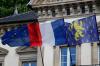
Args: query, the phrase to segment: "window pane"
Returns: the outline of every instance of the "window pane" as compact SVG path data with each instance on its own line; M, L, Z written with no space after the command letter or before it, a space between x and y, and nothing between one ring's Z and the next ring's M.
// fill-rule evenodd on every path
M31 66L36 66L36 63L31 63Z
M67 62L67 56L62 56L61 59L62 62Z
M67 55L67 49L65 47L61 49L61 55Z
M70 15L70 8L67 8L67 15Z
M61 50L61 66L67 66L67 47L62 47Z
M61 66L67 66L67 63L62 63Z
M2 66L2 63L0 63L0 66Z
M100 39L100 34L99 36L99 41Z
M70 47L71 54L75 54L76 53L76 49L77 48L73 47L71 49Z
M82 14L83 13L85 13L85 3L81 3L80 6Z
M100 45L99 48L99 53L98 51L99 55L99 64L100 62Z
M62 47L61 50L61 66L67 66L67 61L68 63L67 58L67 47ZM71 66L74 65L76 65L76 47L70 47L70 58Z
M72 47L70 48L71 58L71 64L74 65L76 64L76 47Z
M23 63L23 66L29 66L29 63Z
M37 66L36 63L37 62L33 62L29 61L31 62L23 62L22 66Z

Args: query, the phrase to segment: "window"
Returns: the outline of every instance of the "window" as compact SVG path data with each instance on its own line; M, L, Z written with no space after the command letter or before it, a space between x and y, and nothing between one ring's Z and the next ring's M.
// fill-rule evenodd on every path
M93 12L93 4L89 3L91 4L88 4L90 14L91 13Z
M16 49L17 55L18 53L20 58L19 59L21 63L19 64L22 66L37 66L37 48L36 47L30 48L31 47L26 47L22 46L24 47L19 47Z
M72 5L74 10L74 14L77 14L78 13L78 9L77 6L78 8L77 4L74 4Z
M72 66L75 66L76 64L76 47L72 47L71 49L70 47L71 58L71 62Z
M98 43L98 62L100 65L100 43ZM100 39L100 31L99 33L99 41Z
M93 6L91 5L89 5L89 12L93 12Z
M98 58L99 56L98 60L99 64L100 64L100 45L98 45L98 56L99 54Z
M0 63L0 66L2 66L2 63Z
M67 61L68 63L67 58L67 52L68 48L66 47L62 47L61 50L61 66L67 66ZM70 47L70 60L71 66L75 66L76 64L76 47Z
M24 62L23 61L22 66L37 66L36 63L37 62Z
M70 15L70 5L66 5L67 15Z
M85 4L83 3L82 2L80 6L81 10L81 13L85 13Z
M67 66L67 49L68 48L65 47L61 48L61 66Z

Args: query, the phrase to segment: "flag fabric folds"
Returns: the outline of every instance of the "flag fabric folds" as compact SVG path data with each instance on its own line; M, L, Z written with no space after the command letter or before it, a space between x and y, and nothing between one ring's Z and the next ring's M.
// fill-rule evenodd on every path
M5 36L1 37L3 45L4 44L8 44L10 46L30 46L32 47L37 46L41 46L41 45L45 46L46 44L53 45L53 46L56 45L56 46L59 45L68 45L68 46L80 44L85 43L89 43L98 41L99 39L96 20L96 16L94 15L92 16L91 16L84 18L76 20L71 23L66 23L65 24L64 19L60 19L48 21L41 23L37 22L33 23L25 24L16 28L17 29L12 29L11 31L7 31L4 35Z
M98 30L97 26L96 17L95 15L91 16L90 16L86 18L79 19L75 21L73 21L71 25L71 31L72 29L71 33L72 32L71 34L75 36L72 36L75 38L72 40L76 40L71 42L71 43L74 42L76 42L73 44L79 44L86 43L90 43L95 42L99 40L98 34ZM69 36L68 38L70 38Z
M42 45L41 32L40 34L39 22L34 22L36 23L32 23L28 24L28 30L30 43L29 43L31 47L36 46L41 46Z
M43 43L43 45L47 44L54 45L59 45L66 44L67 40L66 42L66 33L64 27L65 29L64 24L65 26L64 19L59 19L57 20L48 21L44 23L34 22L36 23L29 23L28 25L26 24L16 28L17 29L12 29L11 31L7 31L3 37L1 37L3 45L4 44L8 44L10 46L30 46L32 47L37 46L41 46Z
M65 25L66 35L67 45L69 46L76 45L76 41L74 37L75 37L74 34L73 28L72 30L71 27L71 23L67 23L66 21Z
M43 45L47 44L54 45L62 45L66 44L67 40L66 39L66 33L64 25L65 25L64 20L65 19L59 19L57 20L47 21L47 22L40 24L40 29L42 37L42 41Z
M18 27L15 29L13 29L10 31L5 32L4 36L2 38L1 36L2 44L8 44L10 46L29 46L29 41L30 43L29 38L28 34L29 36L27 25L23 25L23 26Z

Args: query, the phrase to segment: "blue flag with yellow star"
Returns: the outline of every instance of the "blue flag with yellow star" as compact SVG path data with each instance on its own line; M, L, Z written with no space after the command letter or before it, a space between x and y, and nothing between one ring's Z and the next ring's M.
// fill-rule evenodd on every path
M74 31L71 27L71 23L65 23L66 36L67 44L68 46L75 45L76 45L76 41L74 37L76 37L74 35Z
M80 19L72 22L71 27L72 33L74 34L74 38L76 42L76 44L89 43L99 41L98 29L97 28L96 16L94 15L92 16L88 16L90 17Z

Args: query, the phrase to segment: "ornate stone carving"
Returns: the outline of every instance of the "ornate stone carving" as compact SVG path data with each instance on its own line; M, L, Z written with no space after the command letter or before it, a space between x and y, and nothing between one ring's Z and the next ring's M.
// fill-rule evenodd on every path
M32 5L37 5L46 3L46 0L33 0L32 3L33 1Z
M55 14L57 17L60 16L59 11L59 9L57 8L55 8Z
M65 7L63 7L62 10L63 16L66 16L67 15Z
M48 17L52 17L52 12L49 8L48 11Z
M86 14L89 14L89 9L88 5L85 5L85 8Z
M26 53L37 52L37 48L24 47L20 47L16 49L16 52L19 54Z
M0 47L0 56L4 56L8 54L8 50L5 49Z
M83 0L79 1L69 0L64 0L60 2L61 1L53 0L54 1L50 0L43 0L46 2L43 4L33 5L33 8L37 8L37 10L39 17L39 21L44 21L48 19L46 18L50 19L55 18L63 18L67 17L71 18L72 17L76 17L84 15L90 15L94 13L95 13L95 11L96 7L93 7L93 12L90 13L88 9L89 9L88 5L90 4L88 3L92 3L89 5L93 5L91 6L95 5L95 2L93 0L89 0L81 1ZM85 10L86 10L85 12L84 10ZM83 10L84 12L83 14Z
M42 12L44 18L45 18L47 14L45 8L44 8Z
M41 10L38 10L38 15L40 19L42 15L42 14Z
M73 15L74 15L74 11L73 7L70 7L70 14Z
M25 61L37 61L37 48L24 47L20 47L16 49L17 54L19 54L20 59L22 62Z
M79 5L79 3L77 7L78 14L81 14L81 9Z

